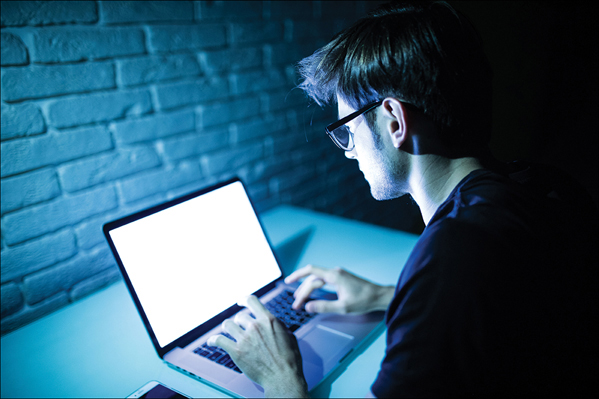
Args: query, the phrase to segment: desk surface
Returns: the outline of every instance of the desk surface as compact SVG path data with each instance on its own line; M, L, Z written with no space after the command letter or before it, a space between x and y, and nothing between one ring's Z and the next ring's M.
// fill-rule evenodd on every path
M90 296L5 336L1 340L1 397L125 397L150 380L157 380L193 397L228 397L227 395L170 368L157 355L124 284L120 281ZM286 273L310 263L327 267L341 266L374 282L391 285L396 283L400 272L418 237L414 235L288 206L280 206L264 214L261 218ZM385 350L385 334L381 334L344 369L338 371L329 377L313 392L313 396L348 397L365 397L377 374Z

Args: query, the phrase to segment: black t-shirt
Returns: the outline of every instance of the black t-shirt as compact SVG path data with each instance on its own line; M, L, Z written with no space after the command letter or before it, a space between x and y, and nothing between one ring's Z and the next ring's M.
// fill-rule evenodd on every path
M372 391L377 397L424 396L488 396L587 392L589 379L596 380L597 277L596 222L591 220L592 230L583 229L585 211L555 197L555 192L541 191L533 184L523 184L508 177L485 170L476 170L462 180L447 199L437 210L413 250L399 278L394 297L387 311L387 351Z

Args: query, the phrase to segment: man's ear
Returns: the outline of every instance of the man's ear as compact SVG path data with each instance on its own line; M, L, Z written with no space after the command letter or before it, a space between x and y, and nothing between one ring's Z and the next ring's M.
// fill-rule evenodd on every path
M399 148L404 144L407 139L408 125L409 122L405 107L400 101L392 97L384 98L382 105L382 109L384 125L384 129L390 136L394 147Z

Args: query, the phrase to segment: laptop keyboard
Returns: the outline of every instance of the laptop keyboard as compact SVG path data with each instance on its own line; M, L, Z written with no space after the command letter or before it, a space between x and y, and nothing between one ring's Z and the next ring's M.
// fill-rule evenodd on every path
M231 369L239 373L243 372L238 368L230 357L222 348L215 346L209 346L206 342L199 347L194 350L194 353L198 354L198 355ZM233 337L223 331L221 334L235 341Z
M294 300L293 293L290 291L284 290L277 296L265 304L265 307L286 326L289 330L293 332L306 323L315 316L315 314L311 314L305 311L303 308L299 310L292 309L291 305L293 304Z
M315 314L310 314L303 309L295 310L291 307L294 301L293 292L285 290L265 304L265 307L287 327L292 332L296 330L315 316ZM240 373L243 373L235 364L228 354L222 348L214 346L209 346L206 342L194 350L196 354ZM225 332L221 332L221 334L235 341L234 338Z

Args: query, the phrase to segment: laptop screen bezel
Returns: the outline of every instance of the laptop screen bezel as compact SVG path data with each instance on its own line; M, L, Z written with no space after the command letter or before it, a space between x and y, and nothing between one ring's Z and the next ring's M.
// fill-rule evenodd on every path
M283 280L285 275L261 220L242 180L238 176L230 179L210 186L146 209L104 224L103 232L119 268L132 299L156 350L160 358L176 347L185 347L195 340L238 312L242 308L235 304L163 347L159 343L141 303L110 235L110 231L179 204L223 187L237 182L241 183L250 203L263 234L272 252L281 274L279 277L252 294L260 297L274 288L279 281Z

